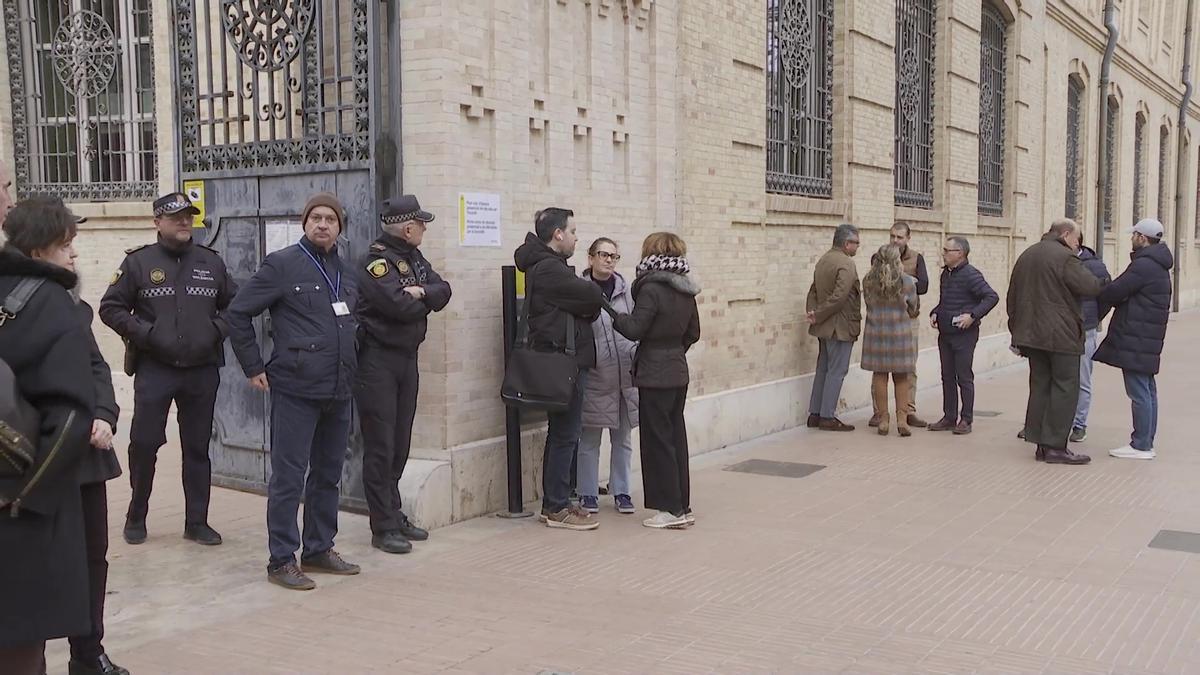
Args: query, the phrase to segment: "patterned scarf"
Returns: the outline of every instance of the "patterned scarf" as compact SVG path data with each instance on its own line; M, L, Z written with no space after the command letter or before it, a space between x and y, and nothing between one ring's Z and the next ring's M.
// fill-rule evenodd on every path
M654 271L665 271L685 275L690 272L690 265L685 257L657 255L651 255L641 260L637 266L637 276L642 276L647 273Z

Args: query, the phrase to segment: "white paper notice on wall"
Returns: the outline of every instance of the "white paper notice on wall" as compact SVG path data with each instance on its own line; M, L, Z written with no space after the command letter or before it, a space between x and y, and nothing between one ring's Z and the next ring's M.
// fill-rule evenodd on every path
M458 208L460 241L460 246L485 247L501 247L501 212L500 195L489 193L464 193L459 194Z
M290 218L268 218L264 220L263 229L264 256L287 247L298 242L303 234L300 217Z

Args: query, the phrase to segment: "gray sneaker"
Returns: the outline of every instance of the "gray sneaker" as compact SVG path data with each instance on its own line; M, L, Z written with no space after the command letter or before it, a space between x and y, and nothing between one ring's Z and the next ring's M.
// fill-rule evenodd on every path
M335 550L331 549L322 553L309 557L302 558L301 563L303 569L308 572L333 574L338 575L357 575L361 572L360 566L346 562Z
M1082 442L1086 440L1087 435L1085 427L1074 427L1069 436L1069 442Z
M273 569L268 569L268 580L272 583L290 590L313 590L316 586L315 582L301 571L295 562L289 562L281 566Z
M575 530L579 531L592 530L598 528L599 524L591 515L576 506L570 506L559 511L546 514L546 523L548 527Z

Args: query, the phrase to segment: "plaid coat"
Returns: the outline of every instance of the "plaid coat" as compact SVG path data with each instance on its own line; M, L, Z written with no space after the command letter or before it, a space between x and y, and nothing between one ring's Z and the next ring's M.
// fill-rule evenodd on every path
M919 300L917 296L915 279L905 273L903 280L903 300L879 303L868 295L866 299L867 312L862 344L861 368L871 372L894 373L910 373L915 371L916 359L916 338L911 319L919 313Z

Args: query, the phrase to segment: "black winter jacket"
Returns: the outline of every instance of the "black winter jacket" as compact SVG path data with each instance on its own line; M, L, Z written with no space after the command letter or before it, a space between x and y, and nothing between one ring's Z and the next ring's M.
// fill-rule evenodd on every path
M1132 252L1130 266L1103 290L1098 298L1100 319L1104 318L1112 308L1116 309L1104 340L1094 355L1094 360L1125 370L1146 374L1158 374L1160 367L1160 358L1164 343L1172 299L1172 285L1170 273L1173 267L1173 256L1166 244L1160 242Z
M1111 277L1104 263L1095 254L1094 250L1082 245L1078 256L1085 268L1094 274L1104 284L1111 282ZM1100 321L1097 298L1084 297L1080 300L1083 316L1084 329L1088 331L1097 329Z
M359 299L356 314L363 343L375 344L414 356L426 337L429 313L443 310L449 302L452 294L451 286L441 278L419 250L401 239L388 234L384 234L373 243L357 268ZM410 286L421 286L426 294L421 300L417 300L403 290Z
M270 386L292 396L316 400L351 399L357 366L356 339L357 324L353 312L357 303L356 274L338 258L337 248L326 254L302 236L299 243L269 254L260 268L235 297L227 312L231 343L246 377L253 377L266 372ZM270 311L274 348L270 362L264 363L252 321L264 311ZM347 303L350 314L337 316L334 309L334 290L326 280L326 276L337 285L340 278L339 301ZM317 267L310 255L320 263L325 274Z
M700 338L700 326L696 297L702 290L688 277L678 273L663 271L651 271L639 276L633 284L632 293L635 304L632 313L614 316L614 329L629 339L639 342L634 361L634 384L640 388L679 388L689 384L689 372L686 353Z
M93 420L98 419L106 421L116 430L120 411L115 395L110 367L105 360L92 330L93 310L85 301L77 300L76 311L85 328L89 342L92 379L95 388L96 402ZM122 472L115 450L111 447L104 449L95 448L89 444L80 464L80 484L100 483L120 476Z
M576 276L564 257L555 252L532 233L528 233L526 240L514 253L515 266L526 274L526 302L530 302L528 334L530 346L535 349L549 351L564 351L566 347L568 317L574 317L577 362L581 368L594 368L597 361L592 326L603 305L603 294L599 286L590 280Z
M88 359L88 339L67 289L75 285L76 277L71 271L31 259L11 248L0 249L0 298L6 297L22 277L39 277L45 280L21 312L0 324L0 358L13 370L19 391L41 416L41 435L36 439L35 466L21 478L0 480L0 504L17 503L0 509L0 648L66 636L86 634L90 630L87 567L78 474L80 457L86 452L96 397Z
M986 281L982 273L967 261L956 268L943 268L940 278L939 302L931 312L931 316L936 317L939 334L954 335L968 333L978 334L981 320L998 304L999 296ZM953 324L953 318L964 313L971 315L975 322L965 331Z

